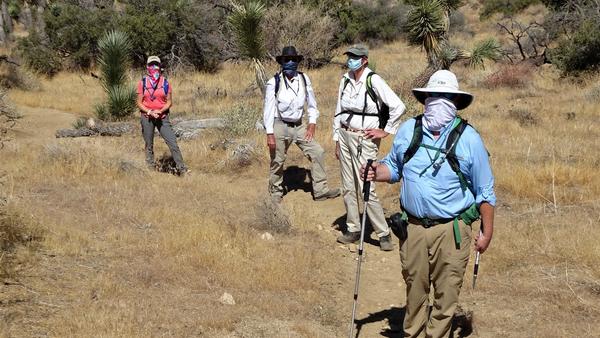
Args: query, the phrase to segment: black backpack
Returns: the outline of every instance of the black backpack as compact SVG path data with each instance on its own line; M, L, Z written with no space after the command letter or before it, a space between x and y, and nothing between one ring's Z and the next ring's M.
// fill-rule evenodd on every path
M469 125L467 120L463 119L458 115L447 139L445 149L440 149L451 168L457 175L459 179L462 191L466 191L469 187L466 179L460 168L458 159L456 155L456 146L462 134L466 128ZM424 146L422 143L423 133L422 120L423 116L422 114L414 118L415 124L412 138L409 146L404 154L403 161L403 166L414 156L420 147Z
M371 72L367 75L366 82L366 88L363 111L361 112L354 112L344 111L339 113L338 115L345 113L349 113L350 115L349 119L351 119L352 115L358 115L363 116L363 122L364 120L364 116L378 116L379 120L379 128L382 129L386 126L389 119L389 106L383 102L380 107L378 97L373 89L372 82L372 76L377 74L375 72ZM378 113L376 115L372 114L366 113L367 97L370 97L371 99L376 105ZM350 79L346 78L345 80L340 97L340 102L343 95L345 89L350 82Z

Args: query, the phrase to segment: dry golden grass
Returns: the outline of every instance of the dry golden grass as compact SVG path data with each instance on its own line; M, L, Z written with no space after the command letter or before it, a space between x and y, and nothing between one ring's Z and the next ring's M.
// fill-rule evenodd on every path
M217 130L180 144L193 174L183 179L143 169L142 141L138 134L117 138L95 138L58 141L41 137L36 144L17 140L2 151L1 169L7 173L3 186L16 209L33 216L45 234L37 253L21 253L24 269L18 280L22 286L3 286L2 331L6 336L164 336L251 337L343 337L350 304L354 259L334 246L335 232L321 231L344 213L341 199L315 204L305 192L290 192L283 203L293 225L291 234L275 234L275 241L263 241L253 225L261 221L254 208L266 195L268 161L263 134L251 133L245 138L260 145L257 161L246 169L232 168L226 164L227 150L209 147L223 138ZM495 238L489 251L483 255L477 291L471 290L468 272L461 302L475 313L476 337L597 337L600 330L600 244L600 232L596 230L600 215L600 176L596 175L600 153L599 114L596 103L586 98L597 85L598 76L575 82L560 78L550 66L536 69L527 87L490 89L480 86L485 78L499 69L500 65L489 65L483 72L455 66L462 89L475 93L475 103L463 113L483 137L489 151L496 179L498 200ZM199 117L216 116L240 102L261 107L258 90L252 90L253 73L243 64L226 64L218 74L172 74L176 116ZM103 97L96 79L79 74L62 74L51 80L40 79L41 89L35 92L10 91L11 99L20 107L51 108L89 117L92 105ZM397 255L385 256L369 245L365 274L369 283L360 299L365 309L382 310L390 303L403 304ZM376 69L407 103L408 84L422 69L426 59L419 49L398 42L372 50L371 59ZM321 113L316 136L325 149L331 186L339 185L338 167L334 160L331 124L342 67L332 65L310 72ZM379 184L377 189L387 210L397 210L398 186ZM299 151L291 147L287 165L309 166ZM477 23L477 40L496 33L493 26ZM230 292L238 303L233 307L217 302L223 292ZM167 150L162 141L156 139L157 156ZM467 22L474 23L474 9L467 5ZM382 157L391 145L391 137L382 144ZM364 337L378 336L377 329L365 330ZM268 64L268 73L275 73L275 65ZM414 115L420 107L412 105Z

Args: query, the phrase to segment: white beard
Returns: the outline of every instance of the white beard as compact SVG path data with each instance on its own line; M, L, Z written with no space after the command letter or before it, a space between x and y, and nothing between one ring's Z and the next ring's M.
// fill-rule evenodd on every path
M425 109L423 117L423 126L431 131L439 131L452 121L453 121L456 116L457 112L456 106L450 101L444 98L430 98L425 99Z

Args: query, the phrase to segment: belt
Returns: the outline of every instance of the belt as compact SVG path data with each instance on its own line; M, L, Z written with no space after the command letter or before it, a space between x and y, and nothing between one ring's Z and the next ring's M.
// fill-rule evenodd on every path
M365 131L363 130L351 128L345 125L341 124L341 128L347 131L358 133L362 133Z
M276 120L281 122L285 124L290 127L297 127L303 124L301 119L295 122L291 122L280 119L276 119Z
M414 216L407 213L408 218L408 222L414 224L423 226L424 228L428 228L432 227L436 225L449 223L453 221L455 219L453 218L432 219L428 218L419 218Z

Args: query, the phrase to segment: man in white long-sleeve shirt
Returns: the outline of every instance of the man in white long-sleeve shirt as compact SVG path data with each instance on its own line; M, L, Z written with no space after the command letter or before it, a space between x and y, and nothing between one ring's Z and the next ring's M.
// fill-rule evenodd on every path
M267 135L267 145L269 149L271 161L270 167L269 190L273 201L280 202L285 192L283 185L283 168L289 146L294 142L310 160L312 164L311 171L313 194L315 200L320 201L340 196L340 189L329 189L324 164L324 150L314 139L317 119L319 115L316 101L310 80L307 75L297 71L298 65L303 58L293 46L283 47L282 54L276 57L277 62L282 65L282 70L269 80L266 86L264 109L264 123ZM303 122L304 108L307 104L308 122L308 128Z
M336 143L336 156L340 162L342 181L342 191L347 213L347 232L336 239L341 243L352 243L358 241L360 237L360 221L358 197L363 188L363 184L359 171L362 164L366 163L368 159L376 160L381 139L390 134L395 134L399 126L400 116L405 112L405 105L381 77L368 68L368 50L366 46L359 45L352 47L345 53L348 57L347 65L350 70L343 77L340 82L338 101L334 118L333 129L333 138ZM375 192L375 185L371 184L369 200L366 207L367 214L380 243L380 250L389 251L393 250L393 244L391 239L390 230L385 218L382 206Z

